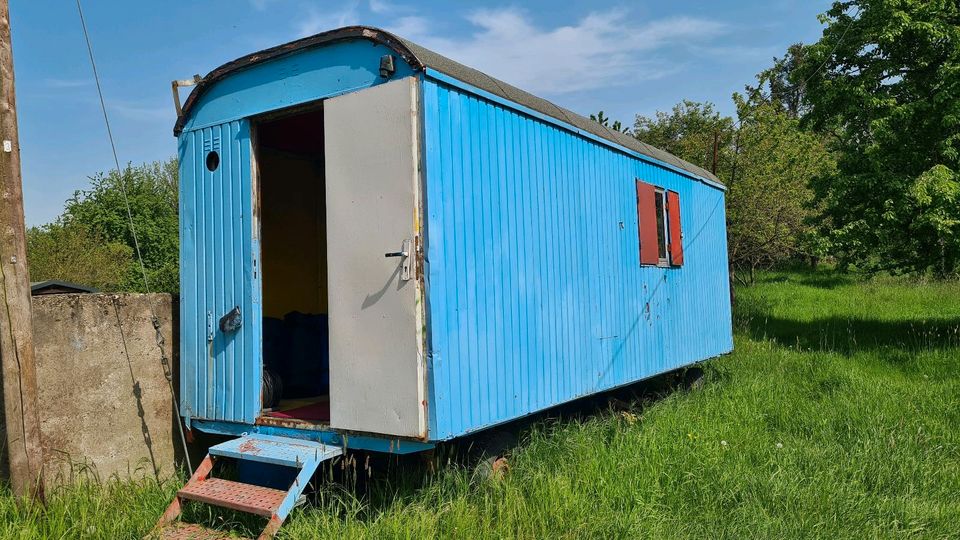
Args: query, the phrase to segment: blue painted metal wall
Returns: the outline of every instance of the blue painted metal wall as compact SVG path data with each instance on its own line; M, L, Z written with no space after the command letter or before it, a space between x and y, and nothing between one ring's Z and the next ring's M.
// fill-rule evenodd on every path
M181 298L181 411L186 417L251 422L255 419L260 407L261 362L260 357L261 329L261 290L259 274L256 270L260 254L253 213L253 191L251 183L250 121L239 120L183 133L180 140ZM222 333L217 326L218 319L238 305L244 318L240 330L229 333ZM207 169L206 157L211 150L219 153L220 165L212 172Z
M430 439L442 440L516 418L575 398L615 387L730 351L732 343L723 191L532 117L459 88L428 78L423 82L427 231L426 263L428 280ZM637 178L680 193L685 265L677 269L640 267L635 182Z

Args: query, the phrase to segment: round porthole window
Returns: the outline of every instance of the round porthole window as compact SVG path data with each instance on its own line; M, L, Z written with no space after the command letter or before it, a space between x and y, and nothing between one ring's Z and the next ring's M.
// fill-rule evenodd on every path
M210 151L206 157L206 166L208 170L212 172L216 170L220 164L220 160L218 152L214 151Z

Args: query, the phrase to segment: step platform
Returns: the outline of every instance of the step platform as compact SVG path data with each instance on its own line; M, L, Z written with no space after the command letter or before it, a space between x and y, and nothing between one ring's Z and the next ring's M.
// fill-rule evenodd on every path
M193 501L261 516L269 520L258 540L266 540L274 536L299 499L310 479L321 463L342 454L342 448L325 445L318 442L283 437L249 434L211 447L208 454L183 488L179 491L151 533L146 538L174 539L193 538L200 540L227 538L225 533L211 530L192 524L186 524L179 521L185 501ZM293 468L293 481L284 489L212 477L213 464L220 458Z
M231 536L227 533L220 531L209 529L196 524L190 524L177 522L169 525L161 529L154 532L152 536L146 537L161 540L238 540L236 536Z

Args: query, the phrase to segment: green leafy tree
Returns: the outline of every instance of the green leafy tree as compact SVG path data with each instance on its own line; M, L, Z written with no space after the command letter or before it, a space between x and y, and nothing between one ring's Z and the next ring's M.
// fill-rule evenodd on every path
M718 176L723 176L723 167L730 166L734 143L733 119L722 115L717 111L712 103L701 103L685 100L678 104L669 112L657 112L653 118L638 115L635 122L634 135L637 139L669 152L678 157L708 170L712 170L714 163L714 149L716 143L717 153L717 168Z
M734 268L747 270L751 282L756 269L770 267L801 256L819 257L823 254L822 240L815 236L811 222L818 208L810 183L813 179L831 174L835 168L834 160L820 136L802 129L798 120L780 102L761 99L749 100L738 94L733 97L738 107L739 125L735 140L735 164L728 177L727 211L730 262Z
M949 209L960 164L960 4L955 0L848 0L835 2L821 18L826 25L821 40L803 49L803 58L789 76L791 83L803 82L804 124L827 135L839 158L836 173L823 177L813 185L824 204L824 222L842 263L853 263L869 269L957 274L959 246Z
M730 263L736 277L743 275L737 270L744 270L751 281L756 269L773 266L799 256L819 254L824 248L822 239L813 236L811 222L816 206L810 183L815 177L833 172L833 160L821 137L802 129L799 120L780 101L754 89L747 98L738 94L733 97L738 110L738 122L717 112L712 104L687 101L679 103L668 113L658 112L654 118L638 116L634 133L637 138L707 169L713 166L715 140L717 159L717 176L728 186L727 209ZM760 84L764 84L764 74L760 75Z
M610 118L605 115L604 111L600 110L596 115L591 114L590 119L606 127L618 132L625 133L629 133L629 128L625 126L618 120L614 121L610 124Z
M794 76L807 59L806 49L803 44L798 43L790 46L783 58L774 58L774 65L758 75L758 86L746 86L747 94L753 100L764 99L774 104L778 104L783 111L793 118L797 118L805 114L805 81L798 79Z
M120 174L114 171L92 177L90 189L76 192L67 203L59 222L66 226L82 227L104 242L123 244L133 250L134 259L128 266L126 275L120 286L123 290L140 291L146 290L139 264L136 260L136 248L124 199L125 188L151 291L176 293L179 289L178 166L175 158L167 161L128 167Z
M55 223L39 227L32 227L27 232L28 256L31 280L35 281L54 280L62 280L90 286L103 291L114 291L120 289L127 279L133 260L133 250L123 243L105 241L79 223L67 225L60 223Z
M910 189L910 202L912 213L915 217L910 226L911 235L926 239L925 244L932 244L936 251L924 254L916 254L915 257L926 260L934 259L939 266L935 269L942 275L947 275L956 269L960 255L960 175L942 165L937 165L919 176Z

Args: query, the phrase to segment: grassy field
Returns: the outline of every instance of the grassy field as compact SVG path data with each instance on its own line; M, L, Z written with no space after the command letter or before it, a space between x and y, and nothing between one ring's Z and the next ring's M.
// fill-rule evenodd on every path
M522 433L522 442L509 456L509 473L497 480L463 465L443 465L431 474L424 468L393 465L387 473L376 471L361 497L345 483L325 483L314 505L297 510L282 530L282 538L506 538L838 538L885 537L960 538L960 283L919 284L889 279L862 281L825 273L768 273L754 286L737 290L736 353L707 363L704 385L606 410L577 419L543 420ZM134 538L147 532L177 487L173 484L107 484L56 493L46 511L17 506L9 496L0 496L0 533L6 538ZM192 518L228 528L238 524L196 507Z

